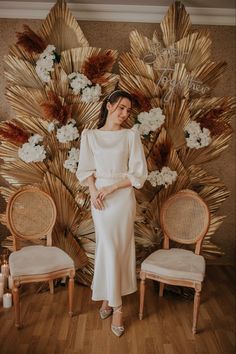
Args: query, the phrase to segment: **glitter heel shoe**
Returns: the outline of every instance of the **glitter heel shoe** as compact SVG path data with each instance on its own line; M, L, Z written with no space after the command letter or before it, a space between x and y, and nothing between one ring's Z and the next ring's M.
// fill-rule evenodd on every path
M100 316L101 319L105 319L112 315L113 311L113 309L111 308L104 309L100 308L99 312Z
M124 326L122 325L123 326L118 326L111 324L111 329L114 334L118 337L120 337L124 332ZM118 313L122 313L121 307L116 308L118 309L113 310L113 313L120 312Z

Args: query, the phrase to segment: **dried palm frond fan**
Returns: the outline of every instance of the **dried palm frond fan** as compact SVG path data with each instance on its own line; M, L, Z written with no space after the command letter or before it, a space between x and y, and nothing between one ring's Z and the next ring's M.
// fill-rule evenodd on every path
M130 33L130 51L121 55L119 63L121 77L119 84L120 88L127 90L136 97L138 102L136 125L141 135L144 146L148 164L149 176L144 188L136 193L140 205L149 205L148 208L138 208L138 214L136 224L136 234L137 256L139 260L145 257L159 246L162 236L159 220L159 210L165 199L179 190L188 188L198 192L208 205L211 213L211 223L208 233L203 242L202 253L210 258L214 257L223 253L217 246L212 243L211 238L222 222L224 217L216 216L216 212L229 194L223 183L217 178L208 175L199 165L218 157L228 146L232 133L230 122L231 118L235 113L236 103L233 97L210 97L212 89L221 76L226 66L225 62L216 63L211 60L210 55L211 40L208 31L192 32L190 18L181 2L175 2L169 9L161 24L162 38L158 38L157 31L150 40L135 30ZM153 235L148 234L153 231Z
M88 191L80 185L75 175L77 165L81 131L85 128L93 128L96 124L98 115L103 98L117 86L119 76L111 72L117 57L117 50L103 49L90 47L78 23L69 10L65 2L61 0L53 7L37 33L27 26L23 27L23 32L17 34L18 40L16 45L12 46L5 62L5 67L7 82L6 95L15 112L14 120L1 123L0 128L0 135L2 142L0 149L0 156L4 162L1 168L1 174L8 183L10 188L1 188L2 195L7 202L14 191L25 185L35 185L50 194L53 198L57 208L57 218L53 233L53 244L63 249L73 258L77 271L77 279L84 284L90 284L93 273L95 246L94 230L91 215ZM2 245L12 250L12 236L7 236ZM2 223L6 224L4 213L0 219Z

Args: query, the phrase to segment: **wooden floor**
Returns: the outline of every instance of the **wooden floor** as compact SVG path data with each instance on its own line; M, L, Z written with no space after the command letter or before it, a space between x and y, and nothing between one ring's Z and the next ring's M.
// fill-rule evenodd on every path
M158 353L169 354L189 354L196 353L219 354L235 354L235 268L227 266L208 266L207 273L202 295L199 320L199 333L195 336L191 334L192 312L192 302L170 292L166 293L162 299L158 297L157 288L152 281L148 282L145 305L145 317L141 322L138 318L138 294L133 294L124 298L125 321L126 333L120 338L115 337L110 330L110 318L102 321L98 315L99 303L91 301L91 290L80 285L75 287L75 315L71 320L67 314L67 289L62 287L56 288L55 294L51 295L47 292L36 294L23 293L22 298L22 313L24 328L18 331L14 326L14 316L13 309L7 310L0 309L0 354L7 354L99 354L154 354Z

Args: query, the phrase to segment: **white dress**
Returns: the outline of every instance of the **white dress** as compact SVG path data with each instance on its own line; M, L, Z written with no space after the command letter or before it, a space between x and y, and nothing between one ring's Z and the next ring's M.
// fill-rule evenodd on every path
M140 188L142 187L147 177L147 169L145 156L139 134L135 129L123 129L115 131L105 131L96 129L90 130L85 129L82 133L81 140L79 165L76 175L82 185L87 185L87 177L93 175L96 177L96 187L99 188L116 183L125 178L129 178L132 184L131 187L123 188L117 190L105 198L104 203L105 208L102 210L95 209L92 205L91 210L95 228L96 245L94 275L92 285L92 300L108 300L108 304L113 307L120 306L122 302L121 296L135 292L137 289L136 276L136 267L134 233L134 224L136 209L136 202L133 187Z

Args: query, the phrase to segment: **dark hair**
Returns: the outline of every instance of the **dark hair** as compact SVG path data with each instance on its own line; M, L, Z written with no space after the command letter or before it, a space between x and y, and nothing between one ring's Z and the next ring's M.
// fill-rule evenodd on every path
M108 101L109 103L113 104L117 103L120 98L127 98L131 103L132 105L133 100L132 96L127 92L122 90L116 90L112 92L104 99L101 109L97 126L98 129L104 126L105 125L108 113L107 106Z

